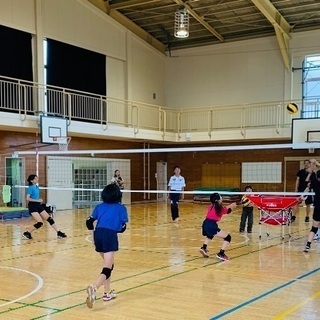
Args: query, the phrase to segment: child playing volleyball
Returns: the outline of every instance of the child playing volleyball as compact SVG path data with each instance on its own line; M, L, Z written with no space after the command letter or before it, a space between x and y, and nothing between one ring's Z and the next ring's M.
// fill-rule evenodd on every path
M43 200L40 197L40 193L38 185L38 175L32 174L27 179L29 186L27 192L27 198L29 213L36 221L35 225L31 229L24 232L23 237L27 239L32 239L31 233L35 230L41 228L43 225L43 219L46 220L57 233L57 238L59 239L67 237L66 234L60 231L52 217L46 212L42 204Z
M115 252L118 251L118 233L125 231L128 218L126 207L120 203L122 194L119 187L114 183L106 186L101 195L103 201L104 202L96 206L91 216L87 219L86 224L87 228L92 232L95 249L103 259L103 266L102 271L95 282L87 287L87 293L88 295L86 301L88 308L92 308L96 299L96 293L100 286L104 285L104 291L103 300L108 301L116 297L114 290L110 290L111 275L114 265L114 260ZM94 229L94 221L97 220L96 225Z
M231 236L225 231L223 231L218 227L217 222L220 221L223 215L231 213L234 208L236 207L236 203L233 203L227 206L222 206L222 199L219 193L213 193L210 197L211 204L207 211L206 218L203 222L202 227L202 235L206 237L204 241L203 245L200 249L200 253L205 257L209 257L207 247L209 243L213 238L216 235L224 240L221 247L220 251L216 255L217 258L224 261L229 260L225 253L225 249L231 241Z

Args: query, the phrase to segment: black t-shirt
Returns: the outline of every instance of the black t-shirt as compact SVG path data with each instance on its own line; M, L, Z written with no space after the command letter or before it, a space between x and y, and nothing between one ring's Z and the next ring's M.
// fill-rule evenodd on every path
M315 193L314 200L314 204L318 209L320 206L320 181L317 179L315 174L313 173L311 177L311 187L314 191Z
M308 182L306 181L305 181L308 175L308 172L304 169L302 169L298 171L297 176L299 179L298 192L303 192L307 187ZM315 173L312 173L312 175L315 175ZM311 178L310 179L311 181Z

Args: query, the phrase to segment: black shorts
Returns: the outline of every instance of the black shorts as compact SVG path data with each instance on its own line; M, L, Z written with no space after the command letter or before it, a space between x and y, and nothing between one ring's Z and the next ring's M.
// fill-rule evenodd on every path
M118 246L119 248L118 242L118 238L117 231L105 228L96 228L94 232L94 236L95 250L100 253L104 253L109 252L118 251Z
M313 196L307 196L306 201L305 199L305 204L308 205L312 204L313 202Z
M29 201L28 206L30 216L31 214L36 212L39 213L43 212L44 210L42 203L38 202L35 202Z
M314 208L313 215L313 220L318 221L316 222L320 222L320 207L315 206Z
M207 219L206 218L203 222L202 227L202 235L205 236L210 239L214 239L213 238L217 233L221 231L221 230L218 226L216 221Z

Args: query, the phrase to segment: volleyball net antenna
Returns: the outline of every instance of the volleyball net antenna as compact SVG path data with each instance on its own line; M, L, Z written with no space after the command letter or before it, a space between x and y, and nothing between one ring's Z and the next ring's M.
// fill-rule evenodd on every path
M14 192L21 195L19 199L25 198L27 176L31 174L38 174L40 188L44 193L43 197L48 202L55 205L58 210L72 208L79 205L91 205L101 201L101 190L114 179L115 170L119 170L120 175L124 182L123 197L124 204L141 201L167 201L169 177L173 175L173 169L167 165L165 153L176 155L182 170L181 175L185 177L187 186L184 192L185 201L193 201L199 203L206 203L210 194L218 191L226 200L239 202L244 193L241 186L246 185L255 185L265 183L272 185L277 183L283 187L275 192L264 190L255 190L255 194L259 193L272 195L298 195L293 192L284 192L283 173L284 169L281 162L246 162L234 164L241 173L237 180L227 184L221 182L217 183L215 168L218 164L202 162L202 174L201 181L196 184L190 180L186 167L186 161L190 161L188 153L210 154L229 151L272 150L293 148L293 144L269 144L265 145L210 146L202 147L162 148L91 150L63 150L59 147L59 151L49 150L29 150L15 151L12 155L12 159L20 159L11 163L13 172L17 171L18 179L12 181ZM308 150L311 145L307 143L294 144L295 148ZM313 148L320 149L320 143L312 143ZM300 159L304 161L308 154ZM225 175L229 175L229 170Z

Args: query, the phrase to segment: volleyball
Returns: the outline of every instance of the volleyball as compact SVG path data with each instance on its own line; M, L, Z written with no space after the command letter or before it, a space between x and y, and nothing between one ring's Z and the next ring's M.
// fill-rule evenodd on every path
M294 103L289 103L286 108L288 113L290 114L294 114L298 112L298 106Z
M244 195L241 200L241 204L246 207L247 205L248 207L251 203L251 201Z

